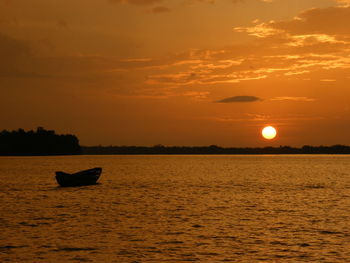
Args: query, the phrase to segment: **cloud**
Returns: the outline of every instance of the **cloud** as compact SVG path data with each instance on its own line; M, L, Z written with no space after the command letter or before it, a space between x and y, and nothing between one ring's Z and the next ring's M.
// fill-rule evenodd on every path
M310 17L321 17L325 19L325 13L338 12L339 16L331 16L334 21L337 17L341 21L348 19L340 14L346 14L350 8L340 7L333 8L314 9L303 12L295 19L262 23L256 20L249 28L240 27L241 31L259 37L251 42L229 46L217 49L191 49L186 51L155 57L127 57L120 59L110 57L77 55L62 57L48 57L31 54L28 43L9 37L0 34L0 72L2 76L34 77L45 76L51 76L59 78L75 78L86 76L107 82L113 80L119 85L115 93L127 91L128 82L132 82L133 87L129 89L129 93L142 95L153 94L149 88L164 90L168 87L172 89L166 94L175 93L175 89L181 90L184 96L191 97L204 98L206 94L190 92L205 92L210 88L218 86L226 87L248 81L250 86L255 87L259 84L259 80L282 79L298 80L315 79L323 81L327 79L342 79L341 75L330 75L326 72L350 68L350 29L343 26L344 37L349 37L349 43L335 34L329 34L325 31L315 30L316 26L305 25L305 28L315 28L310 32L305 30L303 23L309 24L319 20ZM118 1L114 2L144 5L146 9L156 12L168 12L168 8L154 3L168 3L164 1ZM224 99L220 103L251 102L261 99L251 96L238 96ZM279 97L274 100L305 101L309 98ZM57 26L66 27L66 21L60 21ZM333 21L329 21L335 25L340 23ZM349 35L345 34L349 29Z
M329 35L350 34L350 29L346 25L350 23L350 7L330 7L328 8L316 8L304 11L300 14L294 19L290 21L286 21L271 23L272 27L282 30L294 35L313 34L325 34Z
M310 9L300 13L298 16L291 20L283 21L272 21L263 23L259 23L251 27L236 27L233 29L237 32L245 32L250 35L262 38L279 35L300 36L320 36L320 39L327 37L330 38L337 36L350 34L350 28L344 25L350 24L350 7L339 7L317 8Z
M150 10L154 13L163 13L172 11L167 7L163 6L157 6L151 9L153 10Z
M335 82L338 80L334 79L320 79L321 82Z
M206 3L213 4L220 1L216 0L190 0L188 1L197 2L201 2ZM236 3L242 3L246 1L247 0L228 0L229 2ZM273 0L260 0L258 1L269 3L273 2ZM342 0L337 0L340 1ZM347 0L343 0L345 1Z
M235 97L230 97L222 99L223 100L215 101L218 103L242 103L253 102L262 101L262 99L255 96L233 96Z
M198 2L208 3L213 4L215 3L215 0L195 0Z
M162 0L110 0L113 2L120 3L124 3L136 5L151 5L156 4L162 2Z
M76 55L66 56L47 56L38 54L35 49L39 42L31 42L11 37L0 32L0 78L36 78L34 79L43 78L79 78L83 76L89 76L92 78L112 68L118 64L123 65L116 59L103 57L101 56Z
M207 99L208 95L210 95L210 92L206 92L204 91L200 92L192 91L188 91L190 92L186 92L181 95L184 96L190 97L196 100L203 100Z
M61 19L59 20L58 20L56 24L57 24L58 27L64 28L68 28L69 27L67 21L66 21L62 19Z
M127 4L140 5L153 5L164 1L162 0L110 0L111 2ZM201 3L214 4L219 1L215 0L187 0L183 3L191 4L200 2L198 3ZM238 3L243 2L246 0L227 0L233 3ZM260 0L258 1L270 3L273 1L271 0Z
M0 31L0 56L3 60L3 58L16 56L27 55L30 51L29 44L24 41L18 40L7 35L3 34Z
M30 75L28 72L26 73L23 72L23 68L30 64L31 51L30 47L28 43L11 37L0 33L0 76L4 77L5 76L26 76Z
M350 0L334 0L344 6L349 6L350 4Z
M307 102L312 102L316 100L317 99L305 97L295 97L285 96L283 97L275 97L270 100L275 101L290 101Z

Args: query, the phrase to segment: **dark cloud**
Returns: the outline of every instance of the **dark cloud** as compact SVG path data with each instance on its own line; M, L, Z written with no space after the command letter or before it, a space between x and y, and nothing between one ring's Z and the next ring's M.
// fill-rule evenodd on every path
M10 58L14 56L26 55L29 53L30 49L26 42L15 39L0 32L0 56L2 59L6 58Z
M234 103L249 102L254 102L263 100L255 96L235 96L233 97L225 98L221 100L217 101L217 103Z
M64 28L68 28L68 24L65 20L61 19L56 22L58 23L56 23L58 27Z
M106 58L97 56L85 56L81 55L71 56L40 56L35 51L35 42L29 42L6 35L0 32L0 79L7 78L19 79L20 78L58 78L75 78L90 75L94 72L102 71L105 69L111 69L117 62L112 59L107 60ZM46 41L44 38L44 44Z
M12 37L0 33L0 76L15 76L22 71L21 68L25 66L29 62L31 55L31 51L29 46L26 42L12 38Z

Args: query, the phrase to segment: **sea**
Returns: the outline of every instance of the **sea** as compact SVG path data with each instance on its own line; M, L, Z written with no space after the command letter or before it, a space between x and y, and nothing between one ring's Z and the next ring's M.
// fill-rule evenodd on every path
M0 157L0 262L107 262L130 263L153 262L245 262L249 263L316 262L350 262L350 155L259 155L255 156L221 155L179 155L125 156L121 155L99 156L80 156L39 157ZM55 181L54 172L58 170L73 172L94 167L103 167L102 175L98 185L60 188Z

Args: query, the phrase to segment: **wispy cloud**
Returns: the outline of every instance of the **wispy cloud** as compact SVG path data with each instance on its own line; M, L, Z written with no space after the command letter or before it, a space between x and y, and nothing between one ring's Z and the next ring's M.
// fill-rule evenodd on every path
M170 12L171 10L170 8L163 6L157 6L151 9L152 13L157 13L155 14Z
M304 78L316 71L325 71L337 69L350 69L350 29L344 25L350 23L350 7L330 7L328 8L316 8L302 12L294 19L283 21L273 21L267 22L253 21L252 27L236 27L234 31L243 32L256 37L255 43L248 43L244 45L237 45L216 50L193 50L178 57L170 63L162 65L157 65L158 69L148 74L146 83L150 85L166 85L177 86L231 84L247 81L266 79L272 77Z
M336 82L336 79L320 79L321 82Z
M162 0L110 0L111 2L120 3L124 3L138 5L151 5L162 2Z
M270 100L275 101L290 101L307 102L312 102L316 100L317 99L305 97L294 97L288 96L284 96L282 97L275 97Z
M340 7L329 8L309 10L300 14L298 19L279 22L269 22L262 24L258 21L253 22L252 27L257 26L257 32L240 28L241 32L251 33L257 37L254 42L227 46L220 49L193 49L157 57L127 57L120 59L103 57L73 56L44 58L31 54L29 44L0 34L0 54L3 58L0 62L0 75L5 76L29 76L38 77L39 73L46 76L69 77L88 75L99 80L104 81L111 79L118 82L119 88L114 90L121 93L127 90L133 94L159 96L152 93L148 88L162 90L162 95L167 87L181 90L182 96L213 101L212 96L218 96L218 93L205 94L211 87L238 85L247 81L251 82L253 87L259 84L259 80L274 78L303 80L316 78L317 81L333 81L337 78L339 83L342 75L333 75L324 74L316 76L313 72L323 72L350 69L350 42L350 30L343 26L340 30L337 25L350 23L350 8ZM168 12L167 7L162 6L168 1L155 0L131 1L114 0L114 2L142 5L148 10L155 12ZM262 99L252 96L237 96L219 100L220 103L254 102ZM314 101L306 97L292 97L284 96L271 99L277 101ZM328 21L326 13L339 22L332 21L317 24L321 21ZM60 20L57 25L64 28L68 26L65 20ZM177 97L180 92L170 90L165 94L169 97L174 93ZM133 87L131 92L130 81ZM331 33L334 28L334 34Z
M349 6L350 4L350 0L334 0L339 3L343 6Z

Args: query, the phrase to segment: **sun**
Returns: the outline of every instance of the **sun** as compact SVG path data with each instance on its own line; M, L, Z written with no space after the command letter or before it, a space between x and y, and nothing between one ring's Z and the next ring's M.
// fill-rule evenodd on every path
M262 129L262 135L265 139L270 140L275 138L277 134L277 132L275 128L271 126L267 126Z

